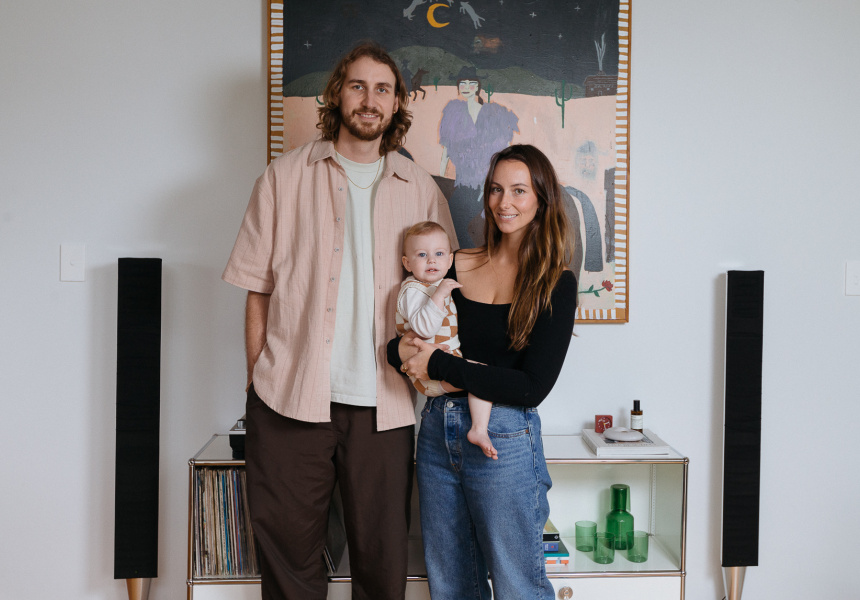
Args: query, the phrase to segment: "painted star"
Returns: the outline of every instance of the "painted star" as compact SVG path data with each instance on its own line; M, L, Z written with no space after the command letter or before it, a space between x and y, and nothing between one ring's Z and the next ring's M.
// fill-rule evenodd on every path
M533 12L529 15L533 18L535 18L537 16L536 13Z
M558 39L562 39L563 35L562 37L562 34L559 34L558 37Z
M306 41L303 45L308 49L313 45L308 42L310 41Z

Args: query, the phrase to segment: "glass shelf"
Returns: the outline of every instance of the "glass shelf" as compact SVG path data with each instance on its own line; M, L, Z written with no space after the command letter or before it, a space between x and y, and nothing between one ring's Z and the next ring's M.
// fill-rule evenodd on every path
M616 575L622 573L634 573L638 575L650 574L655 575L676 574L680 571L677 559L661 542L651 537L649 547L649 557L647 561L642 563L635 563L627 560L627 550L616 550L614 562L609 564L599 564L594 561L590 552L571 551L570 563L566 565L547 565L547 573L550 578L559 577L593 576L602 574L607 575ZM563 537L564 544L570 549L575 548L575 539Z
M188 463L198 466L224 466L231 465L235 466L244 465L246 461L233 459L232 448L230 447L228 434L215 434L210 439L203 447Z

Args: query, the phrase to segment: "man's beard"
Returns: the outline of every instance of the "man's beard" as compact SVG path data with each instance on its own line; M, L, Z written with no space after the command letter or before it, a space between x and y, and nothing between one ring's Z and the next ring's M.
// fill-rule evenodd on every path
M348 117L344 116L343 123L346 129L355 137L363 141L372 141L377 139L384 134L391 123L391 117L379 121L376 125L361 123L357 113L368 113L383 116L377 110L363 110L359 109Z

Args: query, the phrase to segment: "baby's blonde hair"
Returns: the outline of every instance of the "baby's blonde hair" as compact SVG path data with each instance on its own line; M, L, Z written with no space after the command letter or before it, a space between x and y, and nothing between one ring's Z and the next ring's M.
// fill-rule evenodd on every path
M437 231L443 233L448 239L448 235L444 228L437 222L428 220L417 223L412 226L405 232L402 245L402 252L405 257L406 253L406 242L412 237L414 237ZM449 250L450 248L450 238L449 240Z

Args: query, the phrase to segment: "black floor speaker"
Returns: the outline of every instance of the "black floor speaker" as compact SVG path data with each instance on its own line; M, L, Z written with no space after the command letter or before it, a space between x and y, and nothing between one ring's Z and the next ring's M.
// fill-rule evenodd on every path
M758 566L762 382L762 348L764 271L729 271L727 277L725 372L722 541L722 567Z
M153 258L123 258L118 260L117 364L116 427L115 545L114 578L119 579L157 578L158 544L159 448L162 260Z

